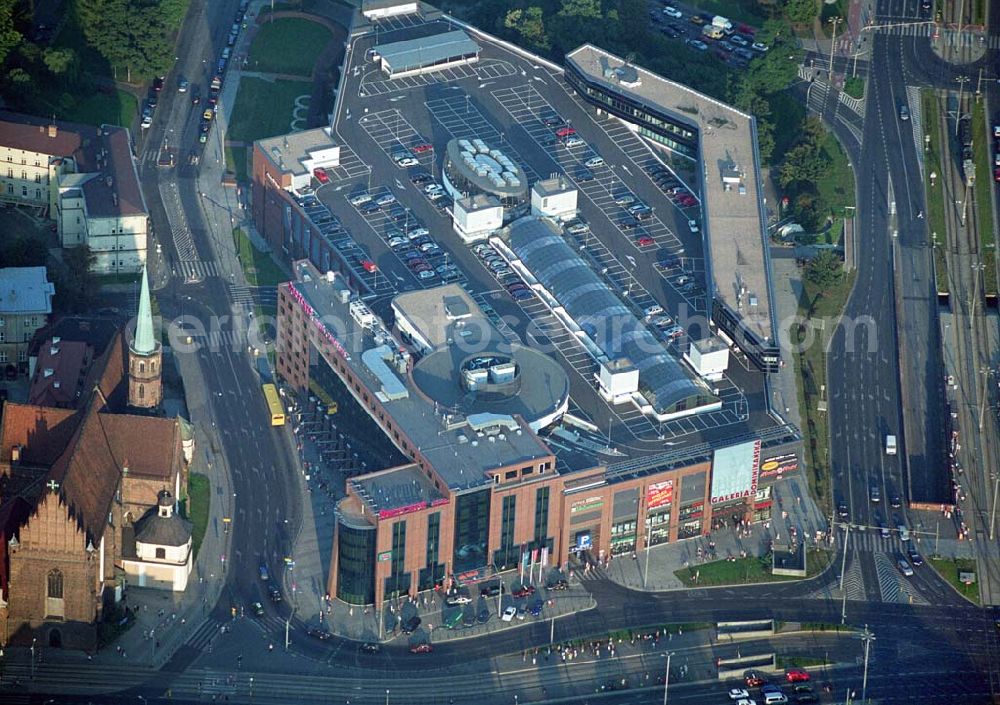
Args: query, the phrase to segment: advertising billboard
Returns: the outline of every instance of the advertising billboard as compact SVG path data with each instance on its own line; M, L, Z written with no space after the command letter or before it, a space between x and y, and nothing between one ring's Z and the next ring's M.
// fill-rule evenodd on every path
M788 453L764 460L761 464L759 475L760 478L780 476L798 470L799 464L797 453Z
M718 449L714 452L710 498L712 505L739 498L755 496L757 489L760 461L760 441L758 440Z
M673 479L660 482L652 483L646 487L646 505L647 511L670 505L673 499Z
M603 507L603 498L599 496L594 496L579 500L572 503L570 509L570 513L575 513L599 509Z

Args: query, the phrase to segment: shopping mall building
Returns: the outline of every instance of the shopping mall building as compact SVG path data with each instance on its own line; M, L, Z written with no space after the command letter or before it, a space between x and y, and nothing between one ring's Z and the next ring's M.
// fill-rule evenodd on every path
M408 462L348 480L346 496L338 503L328 592L347 603L380 605L385 598L431 589L445 582L471 583L517 567L526 555L550 566L582 558L597 559L703 534L724 522L770 517L770 481L798 468L799 438L788 426L733 438L720 448L705 444L612 464L580 469L563 466L537 432L561 418L569 403L569 383L563 368L545 354L505 340L470 297L457 285L400 294L394 301L395 328L389 331L336 273L321 274L308 260L294 263L295 279L278 286L277 372L286 384L303 393L314 376L332 371L341 382L339 406L347 409L353 399L378 425Z

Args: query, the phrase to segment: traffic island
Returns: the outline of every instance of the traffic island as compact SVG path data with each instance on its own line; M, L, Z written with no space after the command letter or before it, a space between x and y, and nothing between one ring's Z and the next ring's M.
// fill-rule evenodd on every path
M939 556L932 556L928 558L929 564L962 596L974 604L979 605L980 601L979 587L977 580L977 564L975 559L963 558L947 558Z

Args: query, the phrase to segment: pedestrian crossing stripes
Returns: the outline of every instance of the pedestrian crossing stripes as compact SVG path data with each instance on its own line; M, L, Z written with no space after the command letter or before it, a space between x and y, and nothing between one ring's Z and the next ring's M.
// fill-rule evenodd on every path
M192 261L198 259L198 252L190 232L186 226L174 224L171 228L171 235L180 260Z
M185 645L198 650L205 650L211 643L221 632L223 624L214 618L209 618L204 621L186 641Z
M864 552L875 553L898 554L905 552L907 546L894 535L884 537L873 531L858 530L851 532L849 540L851 548Z
M1000 36L986 35L981 32L965 30L961 31L951 28L941 28L935 24L929 23L898 24L874 28L878 33L899 36L928 37L947 45L963 47L985 46L989 49L995 49L1000 48Z
M207 346L209 350L219 350L226 346L232 349L239 349L246 345L246 333L242 331L227 331L213 330L208 332L206 336L207 342Z
M221 275L217 262L198 260L183 260L176 263L176 275L188 280L202 280L207 277L217 277Z
M254 305L254 298L249 287L245 285L229 283L228 286L231 298L234 303L240 305Z

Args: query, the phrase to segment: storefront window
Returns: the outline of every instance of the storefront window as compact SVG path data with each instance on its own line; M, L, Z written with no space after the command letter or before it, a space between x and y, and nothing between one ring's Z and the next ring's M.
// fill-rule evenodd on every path
M678 539L695 537L701 534L702 522L701 518L696 520L690 521L682 523L678 531Z
M670 538L670 515L671 513L669 505L665 509L661 509L648 515L646 521L646 530L648 545L652 546L669 542Z

